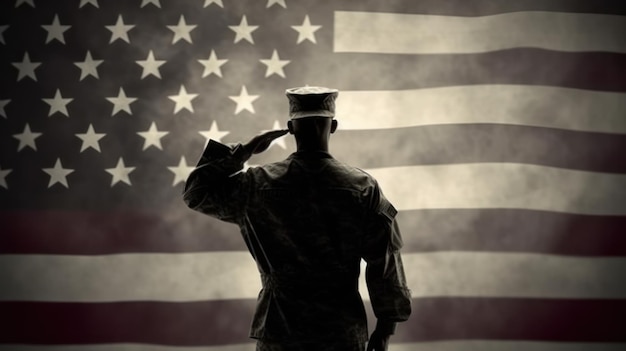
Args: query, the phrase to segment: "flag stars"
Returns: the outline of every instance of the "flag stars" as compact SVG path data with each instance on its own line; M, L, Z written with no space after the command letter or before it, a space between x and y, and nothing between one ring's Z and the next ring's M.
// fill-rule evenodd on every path
M5 41L3 34L9 27L9 25L0 25L0 43L2 44L6 44Z
M181 85L178 95L172 95L167 97L175 102L174 114L178 113L180 110L185 109L192 113L194 112L193 107L191 101L196 98L198 94L188 94L184 86L185 85Z
M237 96L229 96L230 99L234 101L237 105L235 110L235 114L239 114L241 111L246 110L252 113L255 113L252 103L260 97L257 95L249 95L245 85L241 88L240 94Z
M173 39L172 44L174 44L180 40L184 39L184 40L192 44L192 38L191 40L190 32L198 26L196 25L187 25L183 15L182 14L176 26L168 25L167 28L174 32L174 36Z
M285 8L287 7L285 1L286 0L268 0L266 7L267 8L268 8L276 4L277 4Z
M112 33L110 38L109 45L115 41L120 39L128 43L130 43L128 35L128 31L135 27L135 25L128 25L124 24L123 20L122 15L118 15L117 21L115 25L110 25L104 26Z
M148 131L142 132L137 132L137 134L144 138L144 144L142 150L146 150L148 147L153 146L161 150L163 150L161 143L161 138L170 133L163 131L159 131L156 126L155 122L152 123Z
M64 44L65 44L64 33L72 27L69 25L61 25L59 20L58 15L55 14L53 21L51 25L41 25L47 32L46 44L53 40L57 40Z
M105 169L105 171L112 175L111 187L120 182L125 183L129 185L132 185L128 175L137 167L126 167L124 161L122 157L120 157L117 163L116 167L112 168Z
M221 66L225 64L229 60L225 59L218 59L214 50L211 51L209 58L205 60L198 60L204 67L204 72L203 70L202 79L212 74L214 74L219 77L222 78Z
M99 8L98 0L81 0L79 6L79 8L81 8L86 5L89 4L97 8Z
M11 64L19 70L18 74L17 81L19 81L25 77L29 77L36 81L37 81L36 75L34 70L41 65L41 63L31 62L28 52L25 52L24 58L23 58L22 62L15 62Z
M68 117L69 115L67 109L67 104L74 100L71 98L63 98L61 94L59 89L57 89L54 98L43 98L43 101L50 105L50 109L48 115L48 117L58 112Z
M159 8L161 8L161 5L159 0L142 0L142 2L140 6L142 8L148 5L149 4L151 4Z
M118 97L107 97L106 99L114 105L112 112L112 116L116 115L119 111L124 111L131 115L133 114L129 105L137 100L137 98L131 97L127 97L125 92L123 88L121 87L118 93Z
M35 140L43 134L41 133L33 133L30 128L29 124L26 124L23 132L19 134L14 134L13 137L19 140L18 151L22 150L23 148L28 147L36 151L37 149Z
M101 152L99 141L101 139L107 134L103 133L96 133L94 129L92 124L90 124L86 132L87 133L80 133L74 134L83 141L81 147L80 152L82 152L89 148L91 148L99 152Z
M216 121L213 121L209 130L203 131L199 131L199 134L203 136L205 139L205 147L211 139L216 141L221 142L222 138L230 133L225 131L220 131L217 125Z
M229 26L230 29L236 33L235 40L234 38L234 43L238 43L240 41L244 39L250 43L254 44L252 36L252 32L256 30L260 26L252 26L248 25L247 19L245 15L243 15L242 19L239 25L235 26Z
M35 0L16 0L15 6L16 8L20 6L22 4L27 4L34 8L35 8L34 1Z
M161 79L161 75L159 70L160 66L167 62L164 60L156 60L152 50L150 50L146 59L147 60L138 60L135 62L143 68L141 79L142 79L150 75L154 76Z
M272 55L270 59L261 59L260 62L267 66L267 68L265 76L266 78L274 74L278 75L283 78L286 77L284 72L283 67L291 62L288 60L280 60L278 55L277 50L274 50Z
M11 169L2 169L0 166L0 187L7 189L8 189L6 178L12 171Z
M172 186L176 186L179 183L184 183L189 176L191 172L196 168L188 165L184 156L182 156L179 162L178 166L172 167L167 168L174 174L174 178Z
M0 101L0 116L4 117L2 118L7 118L6 112L5 109L6 105L12 100L7 99L3 99L1 100Z
M74 169L69 169L63 168L62 163L58 157L53 168L44 168L43 171L47 173L50 177L48 188L57 183L59 183L69 189L69 187L67 180L68 175L74 172Z
M224 8L223 1L221 0L205 0L204 5L203 7L205 8L212 4L216 4L218 6L222 8Z
M79 81L81 81L88 76L92 76L99 80L99 76L97 70L98 66L104 62L103 60L94 60L91 55L90 51L87 51L86 56L84 61L80 62L74 62L75 65L80 68L81 72L80 76Z
M299 44L305 40L308 40L316 44L315 32L323 26L317 25L312 25L308 15L306 15L303 22L301 26L290 26L298 32L297 44Z

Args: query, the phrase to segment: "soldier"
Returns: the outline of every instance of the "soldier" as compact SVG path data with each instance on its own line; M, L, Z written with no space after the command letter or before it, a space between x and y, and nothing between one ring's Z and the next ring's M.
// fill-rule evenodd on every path
M226 145L210 140L196 168L189 176L184 191L184 200L190 208L222 220L238 224L244 240L258 267L262 283L249 337L257 339L257 350L288 351L363 351L368 338L366 313L358 288L361 258L367 263L366 281L377 323L367 346L368 351L387 351L389 339L394 332L396 323L407 320L411 312L411 295L407 286L400 253L402 239L395 218L397 211L383 195L375 179L365 172L334 159L328 152L329 135L335 132L338 124L334 117L337 90L318 87L302 87L287 90L290 117L287 130L270 131L252 138L247 144ZM282 161L251 168L242 173L243 164L253 155L265 151L273 140L288 133L295 135L297 151Z

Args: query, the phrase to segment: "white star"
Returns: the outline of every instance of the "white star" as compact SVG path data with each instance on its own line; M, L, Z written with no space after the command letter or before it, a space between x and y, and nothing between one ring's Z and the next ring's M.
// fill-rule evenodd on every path
M9 25L0 25L0 43L5 44L5 41L3 35L4 31L9 28Z
M128 43L130 43L128 35L128 31L130 31L136 25L125 25L123 21L122 15L118 15L117 21L115 25L111 25L105 26L112 34L110 39L109 44L114 42L115 40L120 39Z
M158 68L166 62L165 60L155 60L155 58L152 50L150 50L148 56L145 60L138 60L135 62L143 68L141 79L142 79L149 75L152 75L160 79L161 77L160 72Z
M212 4L215 4L223 8L224 7L223 2L222 0L205 0L204 6L203 7L205 8Z
M34 2L34 0L17 0L15 6L16 7L17 7L22 4L27 4L34 8L35 7Z
M313 34L323 26L317 25L311 25L308 14L306 15L302 25L298 26L290 26L298 32L297 44L299 44L306 39L316 44L315 34Z
M217 125L216 121L213 121L209 130L203 131L199 131L199 135L200 133L205 139L205 147L211 139L216 141L221 142L222 138L227 135L229 134L229 132L221 131L219 129Z
M117 183L121 181L128 184L128 185L132 185L129 178L129 174L137 167L126 167L124 163L123 158L120 157L117 164L115 168L111 168L105 169L108 173L112 175L112 179L111 186L112 187Z
M273 74L277 74L283 78L285 78L285 74L282 68L291 62L288 60L280 60L278 55L277 50L274 50L271 59L262 59L259 61L267 66L267 68L265 76L266 78Z
M271 142L270 147L274 145L277 145L283 149L287 149L284 136L278 137L280 138L275 139ZM280 124L278 120L275 120L271 130L263 130L262 133L274 130L285 129Z
M204 78L210 74L214 74L221 78L222 76L221 68L219 68L229 60L225 59L218 59L216 55L214 50L211 50L210 57L205 60L198 60L204 67L204 71L201 78Z
M79 3L79 8L81 8L87 4L90 4L97 8L99 8L98 0L81 0L80 5Z
M252 32L256 30L260 26L249 26L245 15L244 14L241 21L238 26L229 26L229 28L235 32L236 36L233 43L236 43L244 39L253 44L254 42L252 36Z
M110 102L114 104L113 110L112 112L112 116L116 114L120 111L125 111L132 116L132 110L131 112L130 104L137 100L137 98L129 97L126 96L125 92L121 86L117 97L107 97L106 99Z
M186 109L192 113L194 112L193 107L191 101L196 98L198 94L188 94L184 86L185 85L181 85L178 95L172 95L167 97L175 102L174 115L182 109Z
M48 188L57 183L63 184L66 188L69 188L66 177L74 171L73 169L67 169L63 168L61 162L59 158L57 158L56 162L53 168L44 168L43 171L47 173L50 177Z
M142 8L146 6L148 4L152 4L157 7L160 8L161 8L161 5L159 0L142 0L141 6L140 7Z
M42 98L50 106L50 110L48 116L50 116L55 113L59 112L68 117L69 117L66 105L71 102L74 98L64 98L62 97L59 89L57 89L54 98Z
M148 147L153 146L161 150L163 150L161 143L161 138L170 133L168 132L158 131L155 122L152 123L148 131L142 132L137 132L137 134L144 138L144 145L142 150L146 150Z
M182 39L186 40L187 42L192 43L192 38L191 40L190 32L198 26L196 25L187 25L183 15L182 14L176 26L170 25L167 26L170 30L174 32L174 35L172 43L173 44L177 42Z
M53 21L51 25L41 25L47 32L46 44L55 39L59 41L65 45L64 32L72 27L69 25L61 25L59 20L58 15L55 14Z
M8 189L8 187L6 181L6 176L13 170L9 169L4 169L4 170L0 168L0 187L5 187L3 188Z
M268 2L266 8L268 8L275 4L278 4L284 8L286 8L287 7L285 1L286 0L268 0Z
M40 63L31 62L28 52L26 51L22 62L15 62L11 64L19 70L17 81L19 81L26 76L31 77L34 81L38 81L37 80L35 73L36 68L42 64Z
M99 65L103 63L103 60L93 60L90 51L87 51L85 59L83 62L75 62L74 64L81 69L81 75L78 81L82 81L85 77L89 76L93 76L97 79L99 79L97 68Z
M80 152L82 152L88 148L92 148L97 151L101 152L99 141L102 138L107 134L103 133L95 133L93 126L90 124L86 133L76 133L75 135L83 141L81 147Z
M247 110L252 113L255 113L252 103L254 101L260 96L256 95L249 95L244 84L241 89L240 96L229 96L230 99L236 102L237 106L236 107L235 114L237 114L243 110Z
M177 167L167 167L175 175L174 180L172 185L175 186L182 181L184 183L191 173L196 167L188 166L186 160L184 156L182 156L179 163Z
M36 151L37 150L36 145L35 139L36 139L42 135L42 133L35 133L31 132L29 124L26 124L23 132L19 134L14 134L13 137L19 140L18 151L19 151L26 147L29 147Z
M0 100L0 116L7 118L6 112L5 110L5 106L12 100L8 99L2 99L4 100Z

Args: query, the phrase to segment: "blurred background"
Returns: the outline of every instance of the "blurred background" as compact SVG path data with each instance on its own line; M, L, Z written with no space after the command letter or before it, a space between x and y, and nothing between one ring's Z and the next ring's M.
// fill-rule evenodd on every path
M618 351L626 349L626 6L622 1L536 0L516 1L478 0L315 1L311 0L2 0L0 12L0 350L143 351L179 350L252 351L255 343L247 335L260 284L256 268L236 227L188 210L180 194L208 139L229 143L244 142L262 131L284 128L288 119L287 88L306 85L336 87L339 129L330 142L334 157L370 172L399 211L398 218L405 244L402 253L413 298L413 316L397 328L390 350ZM248 167L280 160L296 150L289 134L249 161Z

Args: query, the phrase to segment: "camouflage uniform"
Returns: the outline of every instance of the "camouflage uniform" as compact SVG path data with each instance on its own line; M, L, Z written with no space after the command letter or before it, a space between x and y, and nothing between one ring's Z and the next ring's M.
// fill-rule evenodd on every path
M358 289L361 257L367 262L366 278L373 308L377 318L389 321L405 321L411 313L410 292L407 288L400 252L402 241L395 219L396 211L382 194L375 180L365 172L341 163L325 152L296 152L283 161L252 168L243 173L243 149L241 144L227 146L211 140L204 152L198 165L186 182L184 198L189 207L222 220L238 224L246 244L257 264L261 277L262 285L249 336L260 340L258 350L296 350L295 344L316 342L316 349L330 350L332 344L364 345L368 338L366 313Z

